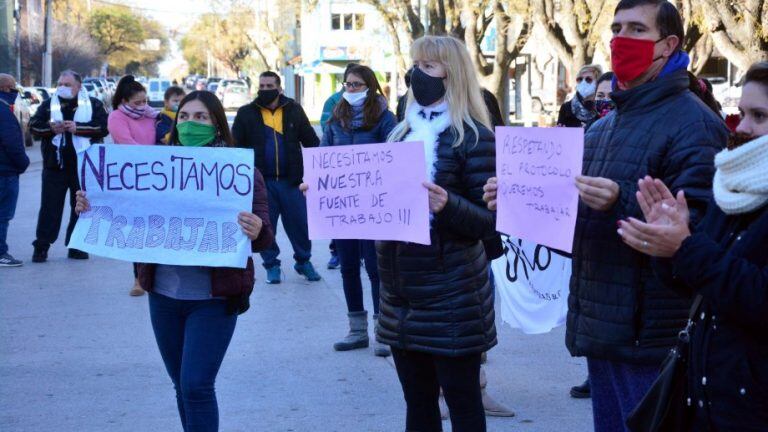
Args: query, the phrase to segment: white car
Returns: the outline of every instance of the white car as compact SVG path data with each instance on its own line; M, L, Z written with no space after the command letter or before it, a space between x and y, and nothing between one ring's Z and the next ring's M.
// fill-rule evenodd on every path
M245 86L234 84L230 84L224 88L222 98L222 103L225 109L237 109L250 103L251 99L249 93L248 88Z
M147 85L149 105L153 107L159 108L164 106L164 94L167 89L171 86L171 82L169 79L153 78L148 81Z

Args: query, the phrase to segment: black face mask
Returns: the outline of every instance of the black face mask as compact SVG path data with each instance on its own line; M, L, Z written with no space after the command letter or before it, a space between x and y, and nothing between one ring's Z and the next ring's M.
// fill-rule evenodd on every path
M259 105L263 106L267 106L273 102L279 95L279 90L275 89L269 90L259 90L257 94L257 101Z
M420 70L419 68L415 67L412 74L411 81L411 87L415 100L422 106L428 106L435 103L445 96L446 90L444 83L444 78L433 77Z

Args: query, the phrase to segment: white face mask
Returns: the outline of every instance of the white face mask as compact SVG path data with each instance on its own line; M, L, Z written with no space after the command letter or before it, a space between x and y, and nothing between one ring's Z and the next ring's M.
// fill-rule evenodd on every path
M351 105L357 107L363 105L368 95L368 91L354 93L346 92L346 90L343 94L343 98Z
M584 80L576 86L576 91L584 98L590 97L596 93L596 82L588 83Z
M66 99L70 99L74 97L73 96L72 88L70 87L61 86L57 88L56 93L58 97Z

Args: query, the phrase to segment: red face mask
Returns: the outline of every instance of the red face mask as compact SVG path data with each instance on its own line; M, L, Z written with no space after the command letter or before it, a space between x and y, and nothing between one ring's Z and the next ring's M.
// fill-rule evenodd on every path
M653 62L661 57L653 58L655 45L665 37L655 41L642 39L638 39L616 36L610 41L612 68L619 82L624 83L632 81L636 79L649 69Z

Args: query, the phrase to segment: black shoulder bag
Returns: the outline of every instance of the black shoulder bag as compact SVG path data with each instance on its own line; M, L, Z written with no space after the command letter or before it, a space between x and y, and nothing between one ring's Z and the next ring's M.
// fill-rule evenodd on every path
M691 309L686 327L679 333L677 344L670 352L662 364L659 375L639 404L630 414L626 422L628 429L632 432L678 432L690 430L690 412L685 400L687 391L688 377L688 359L690 339L690 333L693 328L694 318L700 307L703 299L702 295L697 295Z

